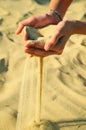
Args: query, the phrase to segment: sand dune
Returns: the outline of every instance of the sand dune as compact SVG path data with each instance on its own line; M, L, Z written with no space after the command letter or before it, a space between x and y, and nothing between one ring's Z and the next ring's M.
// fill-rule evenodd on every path
M54 130L86 130L86 36L80 35L75 35L70 38L67 44L63 53L61 56L51 56L44 59L44 78L43 89L42 108L41 119L47 121L45 126L51 126L49 130L53 129ZM31 0L27 1L19 0L0 0L0 130L16 130L16 124L18 109L19 100L19 96L24 66L27 55L24 54L23 47L22 34L16 37L15 32L17 25L20 21L29 17L35 15L39 14L39 9L41 14L47 11L48 1L50 0L43 0L45 1L37 0ZM70 7L67 13L65 18L72 19L86 19L86 0L75 0ZM50 34L54 31L52 27L48 27L40 30L40 32L45 36ZM33 73L36 76L35 70L37 69L37 64L34 64L34 69L30 70L28 66L26 77L33 77ZM29 103L26 103L25 111L26 109L26 115L25 119L27 120L28 114L27 116ZM33 106L32 110L34 110L35 106L33 101ZM47 129L41 126L42 130L46 130ZM29 66L31 61L28 61ZM34 96L35 98L35 91ZM34 82L33 85L34 87Z

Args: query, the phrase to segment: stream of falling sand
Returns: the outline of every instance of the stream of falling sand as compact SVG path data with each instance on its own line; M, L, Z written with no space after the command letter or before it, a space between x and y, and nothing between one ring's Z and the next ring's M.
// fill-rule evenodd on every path
M40 124L41 118L41 106L42 92L42 80L43 66L43 58L37 58L36 61L38 60L38 67L36 68L40 69L38 71L37 77L37 81L36 96L36 102L35 106L36 104L35 111L35 119L32 119L34 120L30 123L28 120L28 128L31 124L31 123L35 122L36 124ZM24 112L23 114L24 105L23 107L25 101L26 101L25 97L27 94L26 94L27 90L28 89L24 87L26 87L25 84L26 80L27 82L26 75L28 67L28 62L29 58L27 58L25 64L23 76L21 88L20 98L18 110L19 110L18 113L17 123L16 126L16 130L24 130L25 129L23 125L24 121L23 123L23 119L24 115L23 116ZM30 93L27 93L30 94L31 94L32 91L30 87ZM30 96L31 95L29 95L30 99L31 100L32 100ZM29 111L28 115L30 113ZM29 101L28 103L30 103Z
M39 123L41 120L41 108L42 94L42 84L43 70L43 58L39 58L39 62L38 66L39 70L38 77L37 92L37 96L36 103L37 101L36 106L35 119L36 123Z
M43 58L40 58L34 57L30 59L27 56L25 63L24 71L22 81L20 92L19 102L18 111L17 121L16 126L16 130L55 130L55 129L52 123L49 121L44 120L43 122L41 119L41 115L42 99L42 95L43 79ZM40 39L42 35L35 29L31 27L26 27L26 30L25 30L29 35L30 39L34 40L38 40L39 37ZM40 45L42 43L41 40L39 41ZM28 70L29 68L29 72Z

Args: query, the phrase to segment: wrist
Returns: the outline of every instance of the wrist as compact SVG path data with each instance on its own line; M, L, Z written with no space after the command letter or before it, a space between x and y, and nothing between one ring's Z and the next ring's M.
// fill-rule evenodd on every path
M56 10L54 9L50 9L48 13L49 14L54 17L59 21L62 21L62 17L60 13Z
M46 12L46 15L50 21L54 24L56 24L60 22L61 20L62 22L62 18L60 14L58 14L60 13L55 10L50 10L50 12L49 10L47 14Z
M64 23L69 30L70 34L70 35L77 34L77 26L76 21L72 20L65 20Z
M76 24L74 20L69 20L69 23L71 24L69 24L71 28L70 29L71 35L76 34L76 26L75 28Z
M86 22L76 20L74 21L73 22L73 34L82 34L86 35Z

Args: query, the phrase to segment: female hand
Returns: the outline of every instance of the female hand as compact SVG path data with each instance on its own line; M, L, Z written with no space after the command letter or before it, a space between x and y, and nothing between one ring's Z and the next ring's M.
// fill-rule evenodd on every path
M17 29L16 34L20 34L25 26L32 26L36 28L40 28L51 24L56 24L60 21L59 20L56 16L49 14L44 14L39 16L35 17L37 16L31 17L19 23L19 25ZM27 34L24 34L24 40L27 40L28 38Z
M25 47L25 52L29 54L41 57L49 56L50 55L55 54L59 55L62 54L63 51L66 43L71 35L74 33L74 21L68 21L67 20L59 22L56 26L56 29L55 29L53 34L49 40L45 43L41 44L36 44L38 43L33 42L30 44L29 45L27 40L26 42Z

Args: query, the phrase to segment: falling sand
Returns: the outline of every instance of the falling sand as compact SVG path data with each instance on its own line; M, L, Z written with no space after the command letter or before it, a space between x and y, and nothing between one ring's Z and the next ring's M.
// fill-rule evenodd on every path
M22 41L23 35L16 36L15 33L19 22L28 18L31 16L37 16L46 13L48 8L49 3L48 0L0 0L0 130L16 130L16 121L22 129L25 128L28 130L32 127L38 124L35 120L36 116L35 114L36 110L37 88L39 66L40 62L39 58L35 57L29 59L27 55L23 51L24 46L23 45L23 39ZM41 119L39 129L45 128L46 127L53 128L53 130L86 130L86 35L73 35L68 41L63 51L62 55L54 55L43 58L43 77L42 90ZM82 20L86 20L86 0L74 0L71 5L66 14L64 18L69 20L73 19ZM39 36L36 41L39 41L40 45L44 43L42 41L46 40L47 36L54 31L53 27L46 27L38 29L38 34ZM24 64L26 64L26 70L24 75L23 74L24 68ZM17 115L21 117L21 121L17 120ZM26 75L23 83L22 76ZM21 109L18 110L18 106ZM35 34L36 36L37 31L37 29ZM42 34L42 36L39 35Z
M42 98L42 89L43 85L42 87L43 81L43 58L35 58L36 61L35 62L38 62L38 66L37 78L36 97L35 107L34 111L35 110L34 114L35 114L34 118L31 123L29 119L28 122L28 124L25 124L27 125L22 127L22 122L23 124L22 119L23 105L26 104L24 98L26 96L24 92L25 87L28 87L26 86L25 85L26 79L26 75L28 67L28 65L27 64L29 59L27 57L26 62L26 64L25 65L23 77L22 81L22 85L21 89L24 91L21 91L20 102L19 107L19 111L17 123L17 130L55 130L53 123L47 120L48 121L44 120L41 120L41 114L42 100L43 96ZM46 37L44 40L44 37L39 33L41 32L36 31L38 30L32 27L25 27L25 31L29 34L30 41L29 39L29 44L33 41L34 41L40 44L44 44ZM31 97L29 97L32 102L34 101L31 99L32 95L34 96L32 92ZM32 109L30 109L28 114L32 113ZM32 87L36 87L35 86L31 86L31 88L32 90ZM42 38L42 39L40 38L41 36ZM35 78L34 75L33 78ZM31 103L29 102L28 102L29 104ZM34 60L32 61L33 62L34 62ZM31 77L30 79L32 80ZM33 64L35 63L31 63ZM33 67L32 69L34 69Z

